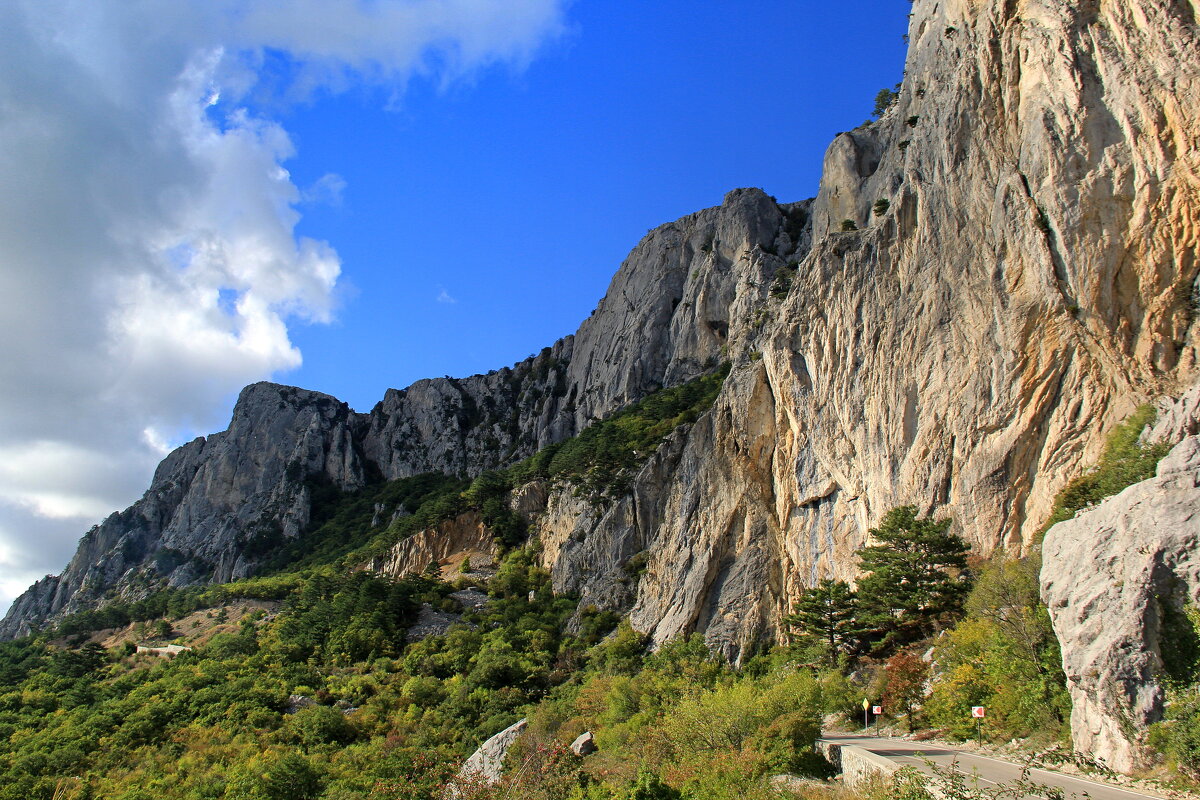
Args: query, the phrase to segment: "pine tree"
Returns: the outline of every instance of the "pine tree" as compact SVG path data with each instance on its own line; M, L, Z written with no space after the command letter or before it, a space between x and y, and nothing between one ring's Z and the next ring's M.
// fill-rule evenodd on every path
M878 543L860 551L860 568L865 574L858 582L858 600L862 610L862 621L875 631L880 640L878 649L888 649L895 644L918 639L933 632L940 621L959 613L971 585L965 575L967 545L957 536L949 532L950 520L937 521L918 518L916 507L907 506L892 509L869 535Z
M856 649L862 631L857 623L858 605L853 591L846 582L826 579L803 593L796 603L793 614L784 619L784 623L799 630L801 636L821 641L827 645L831 654L849 653Z

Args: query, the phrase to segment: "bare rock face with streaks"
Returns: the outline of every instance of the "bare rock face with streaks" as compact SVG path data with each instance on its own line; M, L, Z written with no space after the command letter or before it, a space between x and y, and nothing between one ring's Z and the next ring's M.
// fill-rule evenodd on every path
M731 305L727 348L734 370L710 415L659 454L681 453L666 477L650 463L628 496L598 517L564 513L571 501L552 496L541 528L546 555L558 587L631 608L634 624L658 640L701 630L711 645L736 658L760 632L773 632L799 591L822 576L852 577L869 529L892 507L905 504L954 519L954 528L980 552L1028 547L1059 489L1097 457L1107 430L1146 400L1185 385L1196 371L1195 306L1200 205L1200 55L1193 4L1152 0L1115 4L1051 2L918 2L913 5L906 79L895 105L875 124L838 136L828 151L820 193L810 207L811 229L793 239L799 269L782 303L746 285ZM646 570L635 585L616 567L624 557L644 549ZM734 262L754 264L754 250L747 240Z
M422 573L432 565L441 567L443 563L456 556L488 555L493 557L496 551L492 533L485 527L478 512L469 512L441 523L435 527L421 531L399 542L384 555L373 560L370 567L373 571L394 577Z

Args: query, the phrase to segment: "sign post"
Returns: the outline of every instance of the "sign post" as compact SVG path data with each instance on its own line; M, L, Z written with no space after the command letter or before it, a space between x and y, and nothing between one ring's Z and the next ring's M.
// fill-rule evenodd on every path
M869 727L869 721L868 714L870 707L870 703L868 699L864 698L862 702L862 706L864 714L864 730Z
M873 715L875 719L875 726L878 730L878 720L882 715L883 711L883 707L880 705L873 705L871 710Z
M977 734L977 741L981 746L982 744L981 724L986 715L986 711L984 706L973 706L971 709L971 715L974 720Z

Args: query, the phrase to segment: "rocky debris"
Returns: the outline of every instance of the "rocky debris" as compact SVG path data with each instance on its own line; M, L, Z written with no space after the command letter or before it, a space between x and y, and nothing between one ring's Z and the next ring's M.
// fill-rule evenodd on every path
M1139 483L1050 529L1043 544L1042 590L1060 645L1073 706L1071 721L1072 739L1075 749L1119 772L1129 772L1150 762L1144 747L1148 726L1163 716L1165 659L1180 633L1186 603L1200 603L1200 437L1188 436L1159 463L1156 477Z
M283 710L283 714L294 714L302 709L317 705L316 701L307 696L293 694L288 697Z
M583 733L576 738L570 746L571 752L580 757L590 755L598 750L592 733L589 731Z
M419 612L416 622L408 629L407 638L409 642L418 641L428 637L444 635L451 627L461 621L461 614L458 614L435 610L429 603L423 603Z
M1200 52L1194 27L1166 0L1103 4L952 3L918 0L913 6L905 83L892 110L877 122L838 137L828 151L819 196L807 209L812 221L786 299L764 298L749 286L706 300L729 325L724 338L734 368L711 412L667 444L636 478L629 496L594 510L561 488L535 522L557 590L580 591L584 603L621 610L656 642L698 630L714 648L737 660L758 636L773 634L801 591L823 576L852 579L868 531L892 507L907 504L954 519L954 530L983 555L1001 546L1015 552L1030 547L1060 488L1097 459L1109 429L1147 399L1183 381L1198 368L1191 298L1197 276L1198 233L1200 166L1185 144L1200 126ZM722 256L752 284L771 272L749 228L722 239ZM641 549L648 552L645 573L634 579L621 566ZM841 233L844 218L859 230ZM1165 151L1155 141L1182 143Z
M490 603L491 599L486 593L473 589L466 589L454 592L447 595L455 600L463 607L464 611L478 611L482 610Z
M467 760L458 772L458 777L466 782L481 781L489 785L499 782L502 774L503 763L508 751L524 731L527 725L527 719L522 719L485 741Z

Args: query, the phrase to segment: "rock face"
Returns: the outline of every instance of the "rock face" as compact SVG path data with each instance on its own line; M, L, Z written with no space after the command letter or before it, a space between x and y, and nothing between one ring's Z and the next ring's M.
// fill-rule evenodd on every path
M759 190L732 191L722 206L702 211L653 231L622 264L608 295L575 335L512 367L463 379L422 380L405 390L391 390L369 414L357 414L331 396L261 382L243 390L228 430L188 444L165 458L144 498L87 534L66 571L38 582L20 597L0 624L0 637L10 638L111 595L138 596L164 580L176 585L243 577L284 538L300 534L307 522L311 504L305 483L316 479L350 490L373 478L395 479L425 472L474 473L519 461L546 444L569 437L590 422L661 387L689 380L720 362L732 314L746 311L737 293L752 284L758 297L782 258L761 253L762 247L786 251L804 213L801 205L782 208ZM380 569L398 573L420 547L414 545ZM749 245L756 253L752 266L732 262Z
M811 201L780 205L758 189L733 190L722 204L652 230L620 267L605 298L577 332L514 367L459 380L433 379L391 392L368 415L334 410L287 424L239 411L230 430L184 448L166 461L146 498L89 535L66 573L31 587L0 627L9 636L112 591L136 591L159 549L198 558L202 567L153 568L177 583L251 570L254 550L237 542L264 529L291 535L303 529L306 497L286 469L298 447L300 471L349 488L371 477L395 478L426 471L468 472L509 464L662 386L679 384L728 359L734 367L711 412L674 434L642 468L628 496L594 509L563 487L526 487L517 504L533 521L557 589L579 591L587 603L630 611L633 623L659 641L694 630L734 660L774 630L801 590L822 576L852 577L868 530L892 507L906 503L943 516L980 552L1028 547L1060 487L1097 456L1108 428L1145 400L1189 386L1198 368L1195 331L1200 218L1200 52L1196 0L1127 0L1118 4L1053 0L916 0L912 6L905 82L895 103L877 122L837 136L827 152L819 195ZM252 416L264 427L234 436ZM779 270L795 269L788 292ZM217 480L233 469L244 482Z
M736 659L760 631L771 631L800 590L822 576L852 577L867 531L892 507L905 504L954 519L954 528L980 552L1028 547L1059 489L1097 456L1108 428L1147 399L1187 384L1196 370L1195 314L1200 178L1195 133L1200 127L1200 61L1194 3L1141 0L1119 3L917 1L913 6L906 79L895 105L875 124L838 136L827 153L820 194L809 208L812 229L796 238L797 274L784 302L744 290L727 335L734 370L711 414L664 448L642 473L630 496L598 516L572 512L570 498L551 498L540 529L557 586L582 591L586 602L625 604L635 625L660 640L702 630L710 644ZM619 566L642 549L647 571L635 582ZM737 242L735 263L754 264L753 242ZM840 232L846 218L858 230Z
M394 577L423 572L432 564L437 565L455 555L464 553L495 554L496 549L491 532L484 526L478 512L471 512L446 521L434 528L420 532L396 544L385 555L374 560L370 565L372 570Z
M1148 726L1163 716L1165 658L1178 643L1186 603L1200 603L1200 437L1188 436L1159 465L1156 478L1141 482L1050 529L1043 544L1042 589L1062 650L1072 703L1072 738L1075 748L1124 773L1149 763L1143 748Z
M159 465L148 492L128 510L112 515L85 535L75 556L61 575L44 578L19 598L0 625L0 635L9 638L23 634L47 619L93 606L110 594L134 596L162 580L176 586L202 581L222 582L249 574L258 558L289 537L297 537L308 523L310 504L307 480L320 480L348 490L364 485L364 463L354 442L352 412L343 402L315 392L262 383L243 389L227 431L194 441L174 451Z
M571 753L581 757L589 755L597 751L597 747L594 740L594 736L589 731L581 734L574 740L570 746Z

